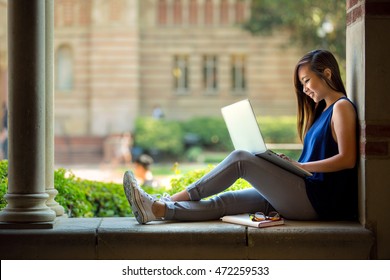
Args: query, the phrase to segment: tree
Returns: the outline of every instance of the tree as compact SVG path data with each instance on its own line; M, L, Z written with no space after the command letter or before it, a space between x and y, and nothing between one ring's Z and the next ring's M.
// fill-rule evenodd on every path
M252 0L251 16L248 21L244 23L244 28L254 34L271 35L273 31L277 29L289 31L291 41L301 47L306 51L320 48L327 49L333 52L339 60L340 64L344 64L345 58L346 34L346 0Z

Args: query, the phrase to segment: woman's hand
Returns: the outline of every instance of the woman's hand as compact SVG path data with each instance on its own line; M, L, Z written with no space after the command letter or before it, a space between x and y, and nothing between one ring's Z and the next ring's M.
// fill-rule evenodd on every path
M277 155L283 159L287 160L291 162L293 162L293 160L284 154L280 153L282 154L279 154Z
M280 158L281 157L283 159L287 160L297 166L301 168L306 170L307 169L303 167L305 166L301 163L297 161L292 159L284 154L278 154Z

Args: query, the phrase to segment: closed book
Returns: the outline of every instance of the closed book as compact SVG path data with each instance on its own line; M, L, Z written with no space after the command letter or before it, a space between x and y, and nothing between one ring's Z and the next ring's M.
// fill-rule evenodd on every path
M270 220L256 221L252 221L250 214L240 214L236 215L230 215L224 216L220 219L224 222L243 225L253 227L260 228L276 226L285 224L284 223L284 219L282 218L279 220Z

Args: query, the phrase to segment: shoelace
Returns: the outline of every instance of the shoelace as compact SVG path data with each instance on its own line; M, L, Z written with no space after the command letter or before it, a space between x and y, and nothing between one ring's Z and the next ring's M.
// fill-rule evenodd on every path
M151 195L147 193L139 186L137 181L136 181L134 177L134 181L133 183L136 187L143 195L147 197L151 200L153 201L170 202L172 201L170 196L168 193L158 194Z
M163 202L170 202L172 201L170 195L168 193L164 193L161 195L162 194L158 194L152 195L153 199L156 200Z

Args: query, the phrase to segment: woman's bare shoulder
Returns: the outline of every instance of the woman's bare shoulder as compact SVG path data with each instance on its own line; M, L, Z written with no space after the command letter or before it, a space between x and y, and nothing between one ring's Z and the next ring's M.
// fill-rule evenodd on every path
M350 100L346 99L339 99L334 105L334 111L344 111L346 110L351 112L352 113L356 113L356 112L355 108L353 104Z

